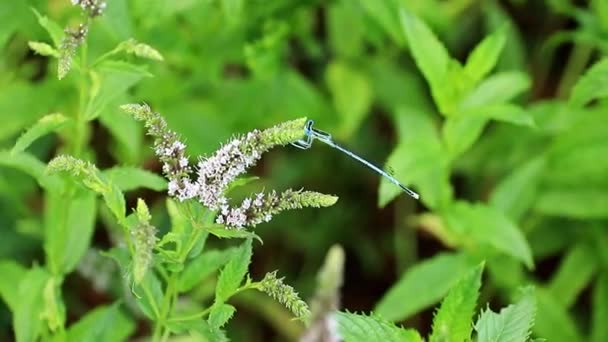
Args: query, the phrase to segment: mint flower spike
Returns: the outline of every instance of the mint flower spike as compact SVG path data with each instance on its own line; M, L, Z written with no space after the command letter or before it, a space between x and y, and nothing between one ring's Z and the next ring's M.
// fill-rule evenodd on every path
M305 207L328 207L336 203L338 197L310 191L294 191L289 189L278 195L274 190L266 194L262 193L258 193L252 198L246 198L242 203L240 207L234 208L230 208L226 203L221 206L221 210L216 219L216 223L220 224L224 224L229 228L233 228L254 227L258 224L270 221L273 216L285 210L296 209L301 209Z
M299 319L306 320L310 315L310 311L307 304L301 299L296 291L290 286L283 282L284 278L277 278L277 270L266 274L263 280L259 284L258 289L268 295L282 304Z
M121 109L130 114L138 121L144 121L148 134L154 138L154 146L155 152L162 164L162 170L164 175L169 181L168 190L168 194L177 198L181 201L196 197L200 189L198 185L190 180L190 173L193 171L190 165L189 158L185 153L186 145L180 140L178 135L169 129L165 120L159 113L153 112L147 104L127 104L120 107Z

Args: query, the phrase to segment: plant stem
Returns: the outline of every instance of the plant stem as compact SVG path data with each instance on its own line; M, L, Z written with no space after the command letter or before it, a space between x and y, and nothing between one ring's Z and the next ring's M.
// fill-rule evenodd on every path
M593 50L589 45L583 44L576 44L570 54L565 70L562 75L557 92L557 96L561 98L567 98L572 87L585 68Z
M80 70L79 101L78 110L76 114L74 145L73 146L73 152L76 157L80 157L84 148L84 136L86 128L86 124L85 115L87 95L88 91L87 86L87 76L88 72L87 59L88 45L86 41L82 45L80 50L81 52Z

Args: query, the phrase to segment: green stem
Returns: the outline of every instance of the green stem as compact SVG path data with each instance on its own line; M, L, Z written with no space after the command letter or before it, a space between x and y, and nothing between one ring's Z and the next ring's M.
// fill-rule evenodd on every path
M570 90L585 68L593 50L593 48L585 44L576 44L570 54L565 70L562 75L557 92L557 96L561 98L566 98L569 94Z
M80 71L79 102L78 110L76 114L74 145L73 148L73 152L76 157L81 156L84 146L84 136L86 128L86 124L85 115L87 95L88 91L87 86L87 76L88 72L87 59L87 42L85 41L82 45L80 50L81 52Z
M167 329L163 333L163 329L166 329L165 325L170 314L172 310L172 307L177 295L176 290L176 285L178 278L178 273L173 273L170 277L167 283L167 287L164 295L159 319L156 324L154 332L153 341L161 341L167 339L169 333Z

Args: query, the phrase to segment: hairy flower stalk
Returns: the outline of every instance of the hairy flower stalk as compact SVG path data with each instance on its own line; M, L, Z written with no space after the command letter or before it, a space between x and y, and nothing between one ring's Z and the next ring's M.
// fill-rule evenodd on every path
M82 10L86 12L89 17L92 18L102 15L104 10L108 6L106 2L102 0L71 0L72 4L80 6Z
M269 221L276 214L288 209L297 209L305 207L322 207L331 206L337 201L336 197L309 191L299 191L287 190L279 195L274 191L256 194L253 198L247 198L237 207L231 207L225 193L231 183L248 169L256 164L263 154L276 146L286 145L301 138L304 133L305 118L286 122L265 130L255 130L243 136L233 138L208 158L201 158L195 168L197 179L193 181L190 176L193 170L185 153L186 146L179 138L176 133L170 130L161 115L155 112L146 104L128 104L120 107L139 121L144 121L148 134L154 137L155 153L163 164L163 172L169 181L168 188L169 195L183 201L195 198L206 207L218 211L216 222L230 228L252 227L260 223Z
M156 228L149 223L151 217L144 201L138 198L137 212L138 223L132 228L130 232L133 243L134 250L133 263L133 272L135 283L138 284L142 281L153 260L153 248L155 247L157 239L156 236Z
M284 284L283 279L285 278L277 278L277 270L266 274L264 278L260 283L259 290L269 295L283 305L299 319L306 319L310 314L308 306L304 301L299 298L298 294L291 286Z

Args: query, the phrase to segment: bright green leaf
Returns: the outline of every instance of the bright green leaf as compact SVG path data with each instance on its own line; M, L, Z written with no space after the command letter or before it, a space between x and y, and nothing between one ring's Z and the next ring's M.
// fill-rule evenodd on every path
M484 106L504 103L513 99L518 95L529 88L531 84L530 78L523 72L512 71L494 74L483 81L466 96L459 105L459 112L467 112L472 109Z
M163 292L161 284L154 272L149 271L145 273L145 275L141 283L136 288L136 292L140 297L137 301L137 303L142 312L151 320L159 320L161 313L163 297Z
M571 105L580 107L585 105L595 99L603 98L608 96L608 58L604 58L592 66L578 81L574 86L569 101Z
M475 326L478 336L478 342L519 342L526 341L530 335L530 331L534 323L536 312L536 301L533 288L528 288L524 290L524 294L520 301L507 307L502 309L498 314L488 308L482 312Z
M372 315L369 316L344 312L338 312L335 314L337 322L339 334L345 342L356 342L360 341L375 342L421 342L423 341L419 334L414 330L401 328L392 323L378 316Z
M503 212L513 220L518 221L522 216L533 204L535 200L541 176L546 164L545 158L541 157L534 158L519 167L497 184L490 198L490 204L494 207Z
M472 327L471 323L480 289L481 285L481 278L483 270L483 263L465 275L448 293L434 317L433 324L432 333L429 338L429 342L452 341L464 341L468 340L471 334Z
M448 51L431 30L424 22L413 14L409 13L403 8L400 12L401 24L405 32L407 39L409 48L418 67L430 85L432 89L437 87L443 82L448 70L448 65L450 58Z
M19 299L16 303L13 313L13 327L17 342L32 342L37 341L42 329L42 325L43 321L40 319L40 315L44 308L43 294L45 286L50 276L43 268L35 267L26 272L19 283L18 294Z
M48 323L48 327L51 332L56 332L60 331L65 327L66 313L65 305L61 297L61 279L54 277L50 277L45 286L43 291L44 309L41 313L40 318L44 320Z
M12 281L0 281L0 297L7 305L10 310L14 312L20 301L19 292L19 286L20 282L26 274L27 270L19 264L11 260L2 260L0 263L0 272L4 279L9 279Z
M180 275L179 283L178 287L181 292L187 292L193 288L207 277L218 270L228 262L235 252L235 249L231 248L223 250L210 250L203 253L187 264L184 270Z
M82 318L68 328L67 335L69 341L122 341L127 339L135 329L135 324L128 316L119 309L119 303L114 303L116 304L99 306L85 314Z
M49 34L56 48L60 47L61 43L64 33L63 29L55 22L47 17L42 15L33 8L32 10L37 18L39 23Z
M130 191L141 188L150 189L157 191L162 191L166 189L167 183L163 177L149 171L134 167L124 166L117 166L109 169L103 170L103 174L123 192Z
M608 218L608 190L604 189L566 188L557 188L555 189L549 189L541 191L535 205L535 211L548 215L583 219L600 218Z
M40 55L45 56L51 56L57 58L59 57L59 52L54 48L50 45L42 42L30 41L27 43L31 50Z
M390 288L376 305L374 312L379 315L391 321L397 321L402 320L440 300L459 279L463 277L476 263L464 254L440 254L417 264L404 272L400 279Z
M94 119L102 113L106 106L113 103L130 88L145 77L152 77L145 67L137 66L121 61L107 61L100 64L96 70L99 74L100 80L100 85L99 90L92 95L87 105L85 116L88 121Z
M397 13L399 6L399 2L395 0L381 1L358 0L359 3L365 12L375 20L389 35L397 44L402 45L404 42L404 38Z
M247 273L252 254L252 241L249 237L238 249L234 254L233 258L226 265L222 270L218 279L216 290L216 302L225 302L241 284Z
M21 135L10 152L13 154L24 151L27 148L37 139L49 133L56 131L65 125L69 119L63 115L58 113L56 114L50 114L41 118L22 135Z
M579 294L588 286L598 267L596 256L592 249L583 244L577 244L569 249L567 253L563 258L558 270L554 274L547 289L557 301L566 308L568 308L575 303Z
M465 246L472 245L470 246L484 245L489 246L500 252L511 256L521 261L529 268L533 268L533 263L531 251L527 241L517 225L508 218L501 212L494 208L481 203L473 204L461 201L457 201L448 207L442 213L443 218L451 231L460 236L461 241Z
M0 150L0 165L13 168L21 171L33 177L38 183L42 187L48 190L55 191L60 191L64 184L61 178L55 175L49 175L46 171L46 165L34 156L26 152L16 153L12 153Z
M548 292L543 289L537 289L536 293L537 297L537 311L534 329L535 335L545 338L549 341L579 342L584 341L576 326L575 322L564 307Z
M475 84L486 76L495 66L505 44L506 38L505 29L501 29L482 40L473 50L468 57L464 69L465 72Z
M333 98L334 106L341 120L341 126L338 135L343 137L347 137L353 134L360 124L369 110L372 99L372 94L370 85L364 75L360 73L355 69L343 62L334 62L329 64L326 70L326 81Z
M604 272L597 279L593 290L592 319L591 342L602 342L608 340L608 325L605 324L608 322L608 304L608 274Z
M209 315L208 322L212 328L220 328L224 326L233 316L236 311L235 307L231 305L222 303L215 303L212 307L211 311Z
M420 195L423 202L431 208L436 208L448 202L452 195L452 190L449 181L447 158L444 152L443 147L439 139L437 130L431 117L417 109L409 108L401 108L396 113L398 122L400 141L398 146L392 151L387 160L386 165L391 168L394 175L398 180L407 186L413 185ZM397 196L404 193L401 189L385 179L381 179L378 202L381 207L386 205Z

